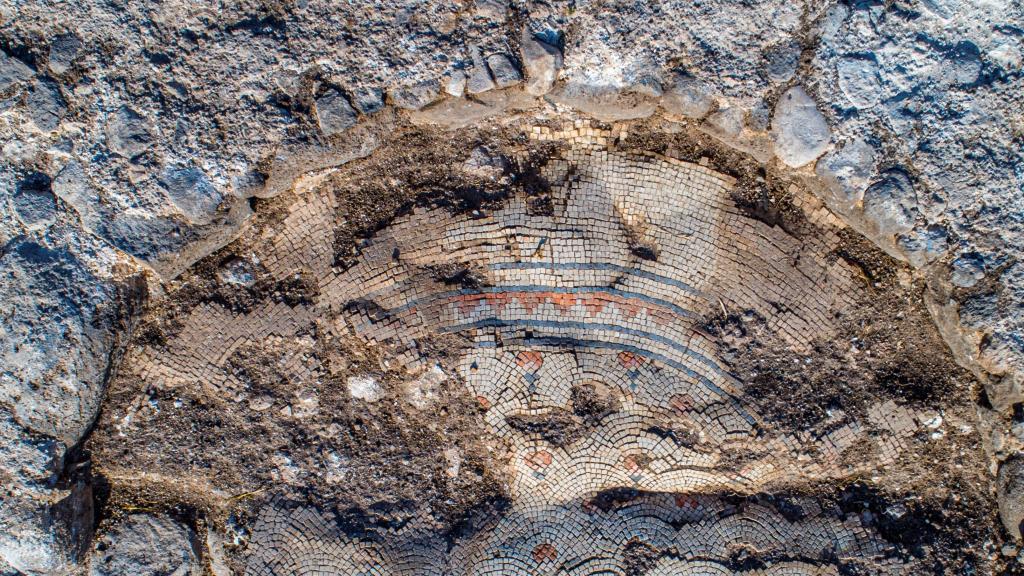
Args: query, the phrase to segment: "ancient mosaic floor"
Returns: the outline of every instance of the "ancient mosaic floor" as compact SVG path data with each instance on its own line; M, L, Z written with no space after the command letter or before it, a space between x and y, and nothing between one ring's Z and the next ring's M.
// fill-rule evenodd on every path
M798 239L741 212L729 196L734 181L708 167L643 152L614 152L607 144L620 135L579 124L560 131L535 128L533 139L563 143L565 151L542 169L552 191L544 204L515 193L496 210L456 214L442 209L416 208L362 245L355 265L343 270L334 267L331 247L335 200L328 187L308 190L251 257L279 280L302 272L313 277L320 293L315 304L267 304L242 314L209 303L192 311L168 346L133 351L139 379L161 389L199 380L217 396L261 406L227 364L234 351L255 342L284 349L283 371L297 384L315 379L322 368L308 360L312 342L298 332L307 325L388 348L409 374L408 399L430 419L432 390L439 380L456 379L480 406L488 432L503 448L511 502L507 510L477 520L476 530L462 539L443 538L415 521L370 538L344 532L331 512L278 502L261 511L247 551L247 576L361 574L622 574L638 545L658 552L645 574L838 575L839 561L871 562L876 573L913 573L914 566L887 559L888 543L858 519L818 508L809 499L798 514L784 514L766 503L736 502L715 494L746 493L803 479L844 478L898 457L923 417L891 402L874 406L858 419L837 411L828 433L780 432L765 424L757 404L745 397L742 382L727 369L702 319L743 310L764 319L770 329L796 350L832 333L862 287L850 265L832 255L838 223L809 204L806 215L828 233ZM458 343L457 360L443 364L421 353L424 341L440 336ZM778 561L753 567L736 560L742 549L756 550ZM870 462L851 457L865 442L872 447ZM374 400L356 381L352 394Z

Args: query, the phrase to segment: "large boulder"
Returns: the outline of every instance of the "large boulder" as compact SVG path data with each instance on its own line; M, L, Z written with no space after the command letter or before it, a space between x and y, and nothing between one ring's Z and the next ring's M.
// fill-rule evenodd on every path
M18 423L33 432L53 438L68 446L76 444L90 427L98 409L113 353L126 319L123 303L127 295L115 281L103 277L76 253L76 247L27 237L17 237L0 250L0 300L5 320L0 326L0 364L4 367L0 379L0 406L8 408Z
M106 267L114 255L95 239L58 223L39 236L16 236L0 249L0 313L6 318L0 326L0 478L5 490L0 502L0 559L21 573L34 576L67 575L81 558L90 538L93 517L91 489L86 478L67 478L66 452L81 441L96 417L108 375L116 360L129 322L137 306L141 285L112 277Z

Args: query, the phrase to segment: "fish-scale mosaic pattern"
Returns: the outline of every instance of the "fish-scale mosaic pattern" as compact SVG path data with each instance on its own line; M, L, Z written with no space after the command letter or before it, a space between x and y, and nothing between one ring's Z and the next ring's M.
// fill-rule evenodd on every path
M741 383L723 367L711 338L701 330L701 319L724 310L752 310L792 346L799 347L834 330L835 310L849 310L858 287L846 263L828 256L837 239L833 233L797 240L740 212L729 196L732 179L699 165L650 154L614 153L601 146L609 138L585 127L566 134L536 136L571 138L576 145L546 166L544 175L551 184L551 211L537 215L525 197L515 197L486 215L419 210L376 235L356 265L329 281L323 292L358 335L414 352L420 340L435 334L458 334L471 341L456 370L486 411L485 419L491 430L510 445L514 498L564 501L609 488L624 487L657 491L747 489L795 475L826 476L834 472L842 453L863 436L863 423L838 418L831 432L819 438L767 434L755 410L744 398ZM554 447L539 433L525 433L508 424L509 417L539 418L569 406L570 388L589 382L613 391L620 408L571 445ZM895 458L900 438L916 428L912 414L893 405L884 408L894 417L877 419L886 431L882 459ZM438 278L437 269L472 271L479 278L469 285ZM814 459L805 458L810 443Z
M459 336L464 345L443 371L464 381L466 393L479 402L488 431L505 447L512 508L468 539L445 545L412 529L367 541L343 536L328 516L302 508L267 508L252 538L247 574L622 574L624 548L633 538L669 552L654 568L654 574L834 574L821 550L874 559L885 547L862 527L824 516L792 524L757 508L725 512L719 499L684 495L757 490L772 482L841 477L895 459L921 424L914 413L891 402L874 407L859 421L836 410L823 432L780 434L767 426L719 357L714 340L701 329L703 319L724 312L751 311L796 350L833 333L840 312L851 309L860 286L845 262L830 256L838 242L836 222L822 210L806 209L821 233L798 239L745 215L729 198L733 180L706 167L652 154L613 151L608 145L616 135L579 124L559 133L536 128L534 138L567 141L567 151L544 166L543 177L551 184L549 209L539 210L523 195L514 195L493 211L458 214L423 207L399 218L361 246L356 263L345 271L332 268L332 233L336 203L329 187L303 189L282 222L253 247L254 256L275 280L301 273L316 284L317 298L303 305L267 304L243 314L204 304L180 319L181 331L164 347L136 349L130 364L146 384L164 389L198 381L228 401L245 401L250 393L228 365L233 352L252 344L281 350L280 370L297 383L317 378L320 367L310 360L308 328L385 345L413 375L437 363L421 355L423 341L441 335ZM545 420L578 412L573 390L599 390L610 409L572 418L581 423L570 437L557 442L544 427ZM736 543L780 551L782 559L771 566L738 569L727 562ZM610 513L590 501L595 494L616 488L661 493ZM865 442L873 445L871 462L843 459L844 452Z
M250 545L257 550L247 565L247 575L314 574L395 574L474 576L497 574L624 574L629 548L642 545L656 557L648 575L805 575L838 574L840 566L850 561L871 562L875 574L910 574L911 566L891 558L891 547L853 516L842 518L814 510L799 520L787 520L772 507L760 504L733 506L713 497L645 493L607 507L589 499L569 506L522 506L499 518L491 519L489 528L453 543L409 525L360 539L343 535L334 516L303 507L288 508L271 505L263 510ZM732 564L738 550L754 550L767 560L758 568L737 568Z

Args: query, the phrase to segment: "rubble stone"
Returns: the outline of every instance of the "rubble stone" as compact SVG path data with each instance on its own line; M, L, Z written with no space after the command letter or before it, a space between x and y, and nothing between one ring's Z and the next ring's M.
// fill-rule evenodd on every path
M195 549L195 535L192 530L168 518L151 516L147 514L135 514L128 517L106 534L100 537L90 562L90 576L201 576L202 566Z
M662 98L662 106L671 113L697 119L702 118L710 112L714 104L711 87L705 82L692 76L677 74L670 86L666 89Z
M831 133L824 117L818 109L816 103L800 86L788 89L779 99L772 120L772 134L776 155L788 166L798 168L812 162L826 151L830 142Z
M562 54L560 50L532 36L525 31L521 43L521 54L527 78L526 89L528 93L537 96L541 96L548 93L552 88L557 77L558 71L562 66Z
M357 121L357 115L345 96L336 90L332 90L316 100L317 117L321 129L325 135L330 136L341 132L355 125Z

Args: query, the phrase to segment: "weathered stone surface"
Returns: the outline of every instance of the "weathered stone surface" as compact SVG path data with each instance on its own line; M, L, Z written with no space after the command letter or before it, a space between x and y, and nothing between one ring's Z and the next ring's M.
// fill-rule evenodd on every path
M109 532L98 539L97 547L90 559L90 576L199 576L202 572L202 566L195 549L195 535L192 530L166 517L156 517L146 514L136 514L128 517Z
M490 70L496 85L500 88L506 88L518 84L522 81L522 75L506 54L493 54L487 57L487 65Z
M765 52L766 66L766 73L769 79L778 83L784 83L792 79L797 70L802 49L798 41L792 40L771 47Z
M830 142L830 130L824 117L818 109L814 100L800 87L795 87L788 90L778 99L772 120L772 136L775 146L775 154L788 166L798 168L812 162L826 151Z
M335 90L331 90L316 100L317 118L321 129L325 135L330 136L341 132L355 125L357 121L357 114L344 95Z
M384 97L384 90L374 87L355 88L352 93L352 105L362 114L372 114L381 110L385 106Z
M877 103L880 97L881 87L878 75L878 67L873 57L862 57L848 56L838 61L837 68L839 86L850 105L857 108L867 108Z
M27 176L20 181L12 198L14 210L21 222L27 226L32 227L46 226L56 221L56 203L51 188L51 180L49 176L43 173L36 172Z
M524 28L524 34L520 44L522 59L527 78L526 87L527 92L536 96L540 96L549 92L553 86L563 62L561 51L556 47L546 43L530 34Z
M28 238L18 238L6 244L0 257L0 287L6 320L0 330L0 360L6 368L0 378L0 405L8 406L17 420L28 429L56 438L68 446L76 444L90 425L98 409L109 364L123 319L117 306L121 298L117 286L100 276L68 245L53 245Z
M644 95L631 91L621 91L615 88L571 84L555 87L546 97L553 102L579 110L603 121L629 120L650 117L657 109L656 101Z
M488 69L482 60L478 59L474 67L469 70L465 81L465 92L474 95L489 91L494 89L496 85Z
M449 95L457 98L461 98L465 92L467 87L468 81L466 74L461 70L455 70L447 74L443 80L444 90Z
M160 182L171 201L191 222L200 223L208 223L223 199L222 195L208 178L202 170L191 166L167 166L160 177Z
M706 118L706 125L716 133L726 138L734 138L740 135L744 126L745 114L743 110L738 108L727 108L716 112Z
M889 236L909 231L913 228L917 212L917 202L914 188L905 172L897 169L888 171L882 178L875 182L864 192L863 203L865 216L877 226L879 233L885 236Z
M474 0L475 14L479 17L496 21L501 21L505 20L508 14L509 6L508 0Z
M970 288L976 285L985 275L984 260L980 255L968 253L961 256L952 262L953 271L951 277L951 281L953 285L961 288Z
M91 539L94 516L92 491L90 484L80 481L76 482L67 490L58 490L20 479L5 484L5 497L0 500L0 566L9 565L17 575L46 576L65 576L78 573ZM0 441L17 443L25 441L23 435L20 440L6 436L0 424ZM18 464L24 465L32 461L24 459L25 454L17 454L13 457ZM8 462L0 462L9 471Z
M1018 216L1024 203L1024 189L1020 185L1021 147L1013 140L1024 84L1020 70L1021 48L1018 40L1006 33L1007 27L1019 28L1023 15L1018 6L994 12L972 3L925 1L913 14L862 5L836 5L829 8L821 21L820 39L809 69L817 97L838 112L831 127L839 142L859 137L874 148L876 157L908 159L920 200L918 227L922 232L943 228L952 239L944 256L954 260L965 253L983 253L994 261L1004 259L1020 245L1024 229ZM973 343L972 361L995 374L1024 371L1024 345L1011 343L1024 326L1017 312L1024 302L1024 289L1010 282L1000 290L1000 306L990 307L985 320L978 316L982 308L973 309L968 332L986 332L984 349ZM920 259L904 249L919 246L920 242L893 242L893 251L926 266L934 260Z
M106 129L108 147L115 153L131 158L147 150L153 144L153 135L149 124L146 119L134 110L125 105L110 115Z
M439 85L437 81L427 81L415 85L399 88L391 92L391 97L392 101L397 107L409 110L419 110L433 102L439 97Z
M375 378L368 376L352 376L347 379L347 387L350 395L354 398L368 402L378 402L383 396L383 390Z
M662 105L668 112L692 118L702 118L710 112L714 104L713 92L710 85L702 80L688 75L677 74L670 85L666 89L662 97Z
M997 485L1000 516L1007 531L1015 538L1020 539L1022 535L1021 528L1024 521L1024 457L1013 457L1002 464L999 469Z
M17 83L30 79L33 75L32 69L16 58L0 50L0 91L5 90Z
M876 158L874 149L863 140L858 138L843 144L833 151L825 155L816 165L816 172L818 176L830 183L833 191L843 202L846 207L851 207L862 199L865 191L875 170Z
M484 147L478 146L472 150L469 157L463 164L463 169L477 176L485 178L495 179L503 175L509 168L509 164L507 160L499 154L496 154Z
M238 258L232 258L223 264L218 272L218 276L221 281L230 284L238 285L247 287L252 286L255 282L253 267L249 261Z
M36 127L45 132L51 131L57 128L67 108L57 83L47 80L40 80L35 83L26 100L29 115Z
M56 74L62 74L70 68L83 46L82 40L78 36L73 33L66 33L54 37L50 45L47 62L49 69Z
M64 575L72 571L90 537L92 525L92 494L89 484L75 479L67 489L57 488L57 478L65 473L65 452L81 440L96 416L108 374L119 357L120 346L140 287L112 280L103 269L103 262L113 256L95 241L62 223L49 222L50 232L44 237L14 237L0 251L0 300L5 321L0 326L0 476L4 479L5 495L0 500L0 559L25 574ZM22 218L57 220L60 216L52 212L41 176L23 186L15 205Z

